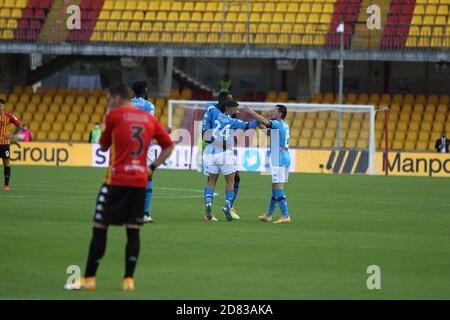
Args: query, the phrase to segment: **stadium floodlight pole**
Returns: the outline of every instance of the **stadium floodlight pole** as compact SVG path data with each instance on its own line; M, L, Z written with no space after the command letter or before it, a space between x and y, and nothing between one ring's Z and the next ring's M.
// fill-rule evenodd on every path
M338 26L336 31L340 37L340 60L338 68L339 74L339 90L338 103L340 108L342 107L343 99L343 91L344 69L344 22L341 22ZM337 148L341 148L342 132L342 113L340 110L338 113L337 136Z

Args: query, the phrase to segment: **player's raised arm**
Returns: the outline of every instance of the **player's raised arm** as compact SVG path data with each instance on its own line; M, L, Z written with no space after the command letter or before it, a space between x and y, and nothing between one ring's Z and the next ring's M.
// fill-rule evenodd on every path
M252 109L249 107L247 106L243 109L247 112L260 123L267 127L270 126L270 120L269 120Z
M6 137L9 139L11 139L17 135L23 128L22 124L21 123L15 116L10 113L6 113L7 117L8 116L10 123L14 124L16 128L12 134L8 134Z

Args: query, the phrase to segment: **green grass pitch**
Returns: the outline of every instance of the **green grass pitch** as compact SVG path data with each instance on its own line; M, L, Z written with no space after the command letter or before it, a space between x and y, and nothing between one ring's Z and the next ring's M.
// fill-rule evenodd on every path
M119 287L124 268L125 231L121 228L110 228L107 249L97 275L97 290L93 292L65 291L63 287L68 276L65 269L70 265L79 265L84 270L91 229L94 200L104 174L104 169L82 168L59 168L14 166L11 192L0 191L0 299L290 299L450 299L450 208L448 179L292 174L286 189L293 225L277 225L258 222L256 216L266 210L270 193L270 177L249 173L242 173L241 188L236 205L242 220L227 223L220 211L223 200L223 177L217 190L219 196L215 198L214 208L220 223L202 222L204 176L196 172L158 170L156 174L152 211L157 223L145 226L141 231L141 252L135 276L137 291L130 293L120 292ZM369 290L366 285L368 265L378 265L381 269L381 290Z

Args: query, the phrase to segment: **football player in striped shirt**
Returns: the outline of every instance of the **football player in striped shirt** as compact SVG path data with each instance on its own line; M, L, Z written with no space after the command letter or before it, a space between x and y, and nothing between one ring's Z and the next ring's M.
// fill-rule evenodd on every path
M22 128L20 121L12 114L5 111L4 100L0 98L0 158L2 158L4 170L4 184L3 188L6 192L10 190L9 184L11 175L10 158L10 139L18 134ZM15 125L16 127L15 131L11 135L9 132L11 124Z

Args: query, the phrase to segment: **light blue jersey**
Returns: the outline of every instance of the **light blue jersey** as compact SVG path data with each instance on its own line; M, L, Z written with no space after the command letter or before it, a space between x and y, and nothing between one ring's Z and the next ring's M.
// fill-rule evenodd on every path
M213 153L223 152L225 148L232 147L234 140L234 131L239 129L243 130L254 129L258 126L259 122L255 120L248 122L233 118L223 113L217 108L212 108L207 112L205 113L202 130L205 135L206 141L210 140L212 142L207 146L208 152Z
M217 108L217 103L216 103L209 102L205 104L205 112L203 117L202 130L203 134L206 130L214 128L213 127L213 123L212 119L217 116L216 113L221 111Z
M290 157L289 151L290 133L289 125L285 121L281 120L270 120L271 135L270 144L271 162L272 166L283 167L289 167L291 162Z
M142 110L146 111L153 115L154 115L155 111L155 107L152 103L141 97L136 97L131 99L131 103L139 109Z

